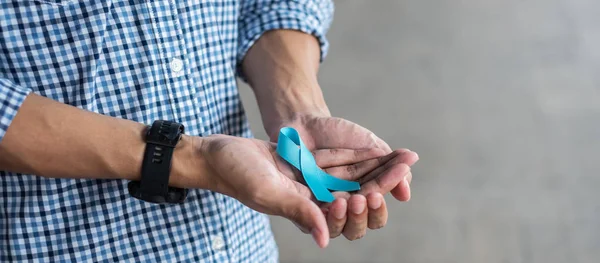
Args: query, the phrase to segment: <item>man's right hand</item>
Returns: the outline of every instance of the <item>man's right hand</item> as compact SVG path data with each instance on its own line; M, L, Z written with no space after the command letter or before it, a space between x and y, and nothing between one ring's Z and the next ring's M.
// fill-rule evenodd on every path
M193 159L202 161L190 161L185 163L198 167L195 169L187 166L184 171L176 166L172 183L182 187L207 189L233 197L252 209L263 213L285 217L293 222L302 229L310 232L318 245L324 248L329 242L329 233L328 224L319 203L314 199L310 190L303 182L301 174L277 155L276 144L264 141L223 135L213 135L208 137L188 137L183 139L193 146L191 154L176 153L182 156L187 155ZM325 163L342 166L363 161L381 156L381 152L376 149L367 150L336 149L332 151L321 150L315 156L317 163ZM364 183L363 187L369 188L379 183L379 179ZM406 165L406 175L410 170Z

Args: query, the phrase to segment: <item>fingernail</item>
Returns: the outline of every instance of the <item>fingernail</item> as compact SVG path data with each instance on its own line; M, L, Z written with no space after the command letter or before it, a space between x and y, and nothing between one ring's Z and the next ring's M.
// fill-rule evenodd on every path
M351 209L353 213L359 215L357 214L362 214L365 209L365 202L354 202Z
M369 202L369 207L374 210L375 210L381 207L382 203L382 196L378 195L371 201L373 202Z
M343 219L346 213L345 212L345 211L340 208L336 209L334 209L333 212L335 218L339 219Z

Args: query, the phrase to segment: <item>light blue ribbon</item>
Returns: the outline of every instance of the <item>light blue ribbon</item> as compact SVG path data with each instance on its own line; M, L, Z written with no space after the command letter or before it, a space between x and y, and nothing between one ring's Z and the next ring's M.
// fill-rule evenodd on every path
M328 189L335 191L355 191L360 189L360 184L357 182L340 179L328 174L318 167L312 154L303 143L298 132L294 128L288 127L284 127L280 131L277 147L277 153L285 160L301 172L308 186L317 199L322 202L332 202L335 198Z

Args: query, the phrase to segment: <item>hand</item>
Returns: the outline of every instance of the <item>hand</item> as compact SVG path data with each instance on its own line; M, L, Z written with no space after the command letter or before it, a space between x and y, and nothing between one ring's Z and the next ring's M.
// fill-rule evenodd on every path
M367 225L376 228L385 224L387 213L382 195L391 190L393 195L400 200L408 200L410 196L409 184L412 174L403 174L418 158L415 153L405 150L393 153L388 145L369 131L355 124L341 119L331 118L317 79L320 49L318 42L312 35L290 30L273 30L262 35L249 51L243 62L243 71L255 93L265 128L273 143L277 140L279 129L284 126L291 126L298 129L304 141L311 150L339 148L354 149L367 149L378 148L383 150L382 155L389 154L389 159L376 159L352 166L349 171L361 171L356 173L346 172L334 175L341 177L351 175L355 179L379 166L385 167L370 175L377 178L379 182L396 183L389 189L379 187L379 191L361 192L365 195L356 195L349 198L349 203L344 200L336 201L328 208L332 211L345 210L349 207L356 211L361 210L368 204L370 211L357 215L349 212L348 219L335 220L330 216L336 213L327 213L333 237L336 229L342 229L345 236L350 239L356 239L363 235ZM352 169L361 166L362 170ZM345 171L342 167L339 171Z
M329 242L329 233L325 216L312 197L310 189L301 183L301 177L295 169L277 155L276 150L276 144L258 140L221 135L215 135L204 138L194 137L186 137L186 141L191 138L194 152L187 160L203 160L200 162L192 161L192 165L202 169L184 169L193 172L183 175L177 175L180 185L183 181L189 186L212 190L233 197L254 210L268 214L282 216L290 220L300 227L310 232L319 246L324 248ZM316 159L318 163L327 163L342 167L348 163L354 163L361 159L372 158L380 153L376 150L360 150L328 149L316 153ZM362 186L368 188L376 188L375 179Z
M317 161L318 165L329 173L338 177L349 180L356 180L365 183L375 179L375 184L363 185L358 193L353 195L343 192L333 193L337 198L333 203L321 205L326 215L330 234L332 238L343 234L348 240L355 240L365 235L367 227L371 229L377 229L383 227L387 221L387 209L383 195L390 191L395 198L401 201L408 201L410 197L410 183L413 178L409 168L418 160L418 155L406 149L397 150L392 152L389 146L370 131L354 123L343 119L330 117L326 114L298 116L291 121L278 123L273 130L266 127L272 141L277 141L279 127L290 126L296 128L302 136L303 140L309 149L362 149L366 151L377 150L376 158L364 158L355 163L345 163L343 168L336 164ZM317 150L313 152L318 153L324 150Z

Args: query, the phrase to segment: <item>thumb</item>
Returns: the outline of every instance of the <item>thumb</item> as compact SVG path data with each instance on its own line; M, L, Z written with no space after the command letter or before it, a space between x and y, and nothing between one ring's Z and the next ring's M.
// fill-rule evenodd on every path
M313 238L319 247L323 248L327 246L329 242L329 233L325 217L322 211L314 202L298 193L282 190L284 191L278 191L279 193L271 199L275 203L271 205L276 209L276 214L284 217L293 222L300 227L309 230Z

